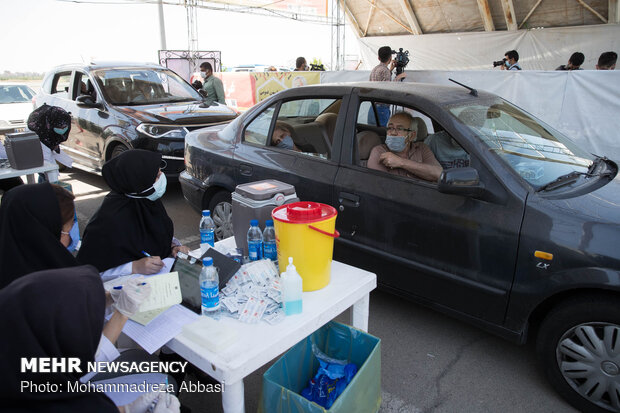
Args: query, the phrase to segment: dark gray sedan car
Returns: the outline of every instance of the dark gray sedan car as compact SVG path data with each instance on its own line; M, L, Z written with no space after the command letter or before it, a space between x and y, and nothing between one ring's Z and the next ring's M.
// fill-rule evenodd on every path
M230 194L238 184L272 178L294 185L300 199L328 203L340 211L335 226L341 235L335 243L335 258L376 273L382 287L474 324L519 344L534 338L541 363L553 386L577 409L592 412L620 412L620 182L617 163L585 152L559 132L498 96L480 91L426 84L377 82L312 86L286 90L263 101L226 126L216 126L190 132L186 139L186 170L179 176L185 197L196 209L209 208L214 212L220 238L230 234ZM421 149L424 141L444 168L439 179L430 181L375 166L372 153L386 152L385 135L394 135L394 125L386 129L387 115L403 111L412 116L411 128ZM286 149L276 146L284 127L295 145Z

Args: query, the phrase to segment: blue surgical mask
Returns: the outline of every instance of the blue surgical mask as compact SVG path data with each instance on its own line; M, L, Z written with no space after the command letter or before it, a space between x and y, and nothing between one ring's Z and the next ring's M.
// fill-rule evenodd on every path
M70 231L69 230L69 235L71 239L71 242L67 249L72 252L76 249L80 240L79 228L77 218L74 217L74 220L73 225Z
M201 70L200 74L203 79L206 79L207 75L206 72L202 72Z
M153 186L153 188L155 192L146 198L152 201L155 201L163 196L166 190L167 183L167 179L165 174L163 172L158 179L156 181Z
M510 63L507 61L505 61L505 65L506 67L510 67Z
M294 148L294 143L291 137L287 135L275 146L279 148L293 150Z
M60 135L64 135L67 132L68 128L69 127L64 127L66 128L53 128L54 132Z
M406 137L404 136L393 136L387 135L385 143L389 150L396 153L402 152L405 148L406 146Z

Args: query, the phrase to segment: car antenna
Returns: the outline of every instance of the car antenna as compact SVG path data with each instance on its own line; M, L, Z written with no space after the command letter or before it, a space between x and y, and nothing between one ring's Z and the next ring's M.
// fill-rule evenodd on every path
M453 79L449 78L449 81L453 82L469 90L470 90L470 94L477 97L478 95L478 93L476 89L469 87Z

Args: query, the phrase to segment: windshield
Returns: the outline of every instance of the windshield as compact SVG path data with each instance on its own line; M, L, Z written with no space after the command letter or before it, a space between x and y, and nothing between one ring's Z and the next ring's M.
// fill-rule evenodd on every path
M201 97L195 89L176 74L169 70L152 68L154 69L119 69L99 70L95 72L95 77L108 103L116 105L143 105L190 101L202 101Z
M30 102L34 96L34 92L28 87L24 85L0 85L0 104Z
M468 127L495 153L525 180L537 189L563 175L576 172L585 174L595 158L578 147L568 138L548 125L502 99L493 99L487 102L464 105L459 104L448 107L449 111L462 123Z

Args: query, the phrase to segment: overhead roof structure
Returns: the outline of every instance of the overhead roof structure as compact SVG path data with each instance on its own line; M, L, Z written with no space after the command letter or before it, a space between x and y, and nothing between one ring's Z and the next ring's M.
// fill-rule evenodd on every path
M595 25L605 23L616 24L620 22L618 0L339 0L343 6L349 22L359 37L402 35L415 35L460 32L495 31L515 31L519 29Z

